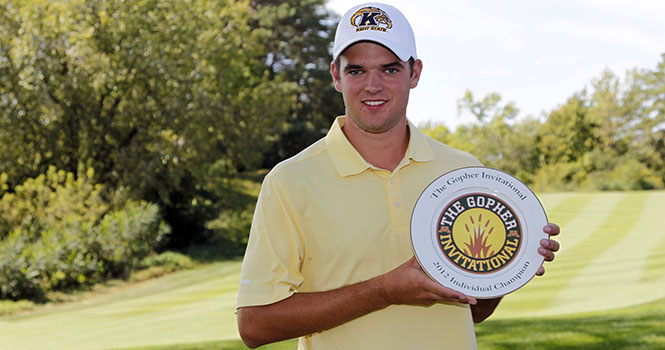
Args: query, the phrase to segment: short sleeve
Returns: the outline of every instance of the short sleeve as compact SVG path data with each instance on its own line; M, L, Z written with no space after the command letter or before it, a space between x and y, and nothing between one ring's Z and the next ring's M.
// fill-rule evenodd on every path
M291 204L283 183L269 173L264 180L253 217L247 249L242 265L237 303L237 307L264 305L275 303L292 295L303 282L303 278L300 269L303 253L303 246L295 210Z

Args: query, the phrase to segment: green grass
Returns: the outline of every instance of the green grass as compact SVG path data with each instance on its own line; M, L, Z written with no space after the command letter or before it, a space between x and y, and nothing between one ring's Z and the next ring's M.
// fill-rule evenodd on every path
M479 348L485 350L512 350L517 349L526 350L530 349L539 350L543 349L580 350L653 350L665 348L665 299L651 303L627 308L601 312L588 313L562 317L541 317L505 320L489 320L476 326ZM217 342L198 343L155 347L141 347L121 350L235 350L248 349L239 341L221 341ZM294 350L298 343L294 340L259 348L269 350Z
M106 293L91 296L75 302L45 307L31 313L0 318L0 349L103 349L209 341L216 341L224 339L237 339L236 320L234 312L239 274L240 260L207 264L192 270L182 271L156 279L141 282Z
M559 237L562 249L554 263L546 264L546 276L536 278L521 289L506 297L493 316L477 328L479 348L487 349L665 349L665 226L659 223L665 204L665 191L645 192L561 193L540 195L550 221L559 223L563 230ZM29 311L11 316L0 317L0 349L101 349L174 349L246 349L238 339L234 310L239 274L240 261L209 262L195 269L178 272L154 279L109 287L100 292L84 294L72 302L42 306L20 305ZM272 350L296 349L294 340L263 347ZM4 308L14 308L10 303L2 303Z
M551 220L560 224L563 233L556 239L563 245L554 263L547 264L545 277L538 277L521 289L506 297L493 318L513 318L543 315L559 315L618 308L646 303L665 297L665 250L661 249L665 243L665 226L660 224L658 218L662 216L665 205L665 191L652 191L648 192L606 192L589 194L567 193L540 196ZM550 205L550 199L556 199L555 205Z
M665 349L665 298L654 302L628 308L566 316L496 320L487 321L477 326L476 330L480 349L488 350L529 349L593 350L598 349L647 350Z

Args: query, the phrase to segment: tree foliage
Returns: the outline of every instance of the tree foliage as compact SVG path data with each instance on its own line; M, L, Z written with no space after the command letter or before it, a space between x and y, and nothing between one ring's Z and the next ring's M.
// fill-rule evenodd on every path
M482 160L486 166L502 169L527 181L531 176L534 153L532 146L535 140L535 129L533 125L537 121L530 119L526 119L518 123L515 119L519 111L513 102L503 103L500 95L496 93L489 94L478 101L474 97L471 91L467 91L458 102L459 113L469 112L476 117L478 123L460 126L452 133L448 137L450 144L465 150Z
M319 130L330 121L325 116L339 110L329 79L321 80L328 67L331 25L321 1L292 1L288 2L216 0L112 0L7 0L0 5L0 173L7 173L6 185L11 189L30 177L45 173L50 165L74 174L81 165L95 169L96 181L112 188L130 188L135 197L160 204L174 230L172 241L177 247L201 238L205 222L216 215L214 203L223 199L223 193L211 193L209 183L263 165L265 153L274 162L322 135Z
M543 121L532 118L515 119L518 109L512 102L503 103L500 95L492 92L478 101L469 90L458 102L460 113L468 112L476 117L477 123L462 125L452 132L439 125L427 124L422 126L427 133L445 142L474 154L486 165L506 171L542 190L598 189L603 190L629 190L663 188L665 181L664 151L665 129L665 54L654 70L630 70L622 80L608 69L592 81L591 89L576 92L564 103L550 112Z
M263 29L269 34L268 49L264 58L272 75L283 74L288 81L298 85L298 94L296 102L290 105L289 110L283 119L282 133L268 153L264 165L271 168L276 162L293 155L325 135L335 117L344 113L342 97L335 90L329 73L331 56L329 52L338 18L334 17L322 8L326 0L290 0L286 1L264 0L252 0L251 5L255 11L250 22L254 27Z
M300 150L324 135L335 116L344 112L341 96L334 90L329 74L330 50L336 18L323 7L325 0L0 0L0 235L0 268L6 281L15 281L12 290L4 289L0 297L17 298L16 289L36 295L51 288L65 288L123 271L155 248L152 244L167 237L171 248L202 242L232 253L243 251L255 198L256 168L269 167ZM508 171L540 189L601 189L608 190L664 188L665 175L665 55L656 68L630 71L622 78L608 70L540 120L533 118L517 118L519 109L495 92L479 98L469 91L458 101L460 113L472 113L478 122L451 130L440 124L426 124L426 134L472 153L487 165ZM120 254L107 247L124 246ZM67 269L54 268L64 261Z
M47 173L28 179L11 193L4 193L0 199L0 299L29 299L42 301L49 291L68 289L100 281L110 277L122 277L130 268L138 266L143 258L153 253L164 242L170 229L162 221L158 206L142 201L114 201L113 197L105 198L103 186L92 184L94 172L90 169L74 174L50 167Z

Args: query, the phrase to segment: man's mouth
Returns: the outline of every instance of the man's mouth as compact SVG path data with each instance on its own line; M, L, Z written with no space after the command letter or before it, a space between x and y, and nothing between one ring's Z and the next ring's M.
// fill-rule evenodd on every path
M382 100L380 101L363 101L364 104L371 106L378 106L383 104L387 102Z

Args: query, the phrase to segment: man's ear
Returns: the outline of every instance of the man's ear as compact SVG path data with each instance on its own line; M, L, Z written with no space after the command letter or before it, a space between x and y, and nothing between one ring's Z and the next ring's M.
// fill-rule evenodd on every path
M339 68L336 64L334 60L331 64L330 69L330 73L332 77L335 89L339 92L342 92L341 87L340 75Z
M411 84L410 86L412 89L416 87L419 81L423 66L422 61L419 59L414 62L413 71L413 72L411 76Z

